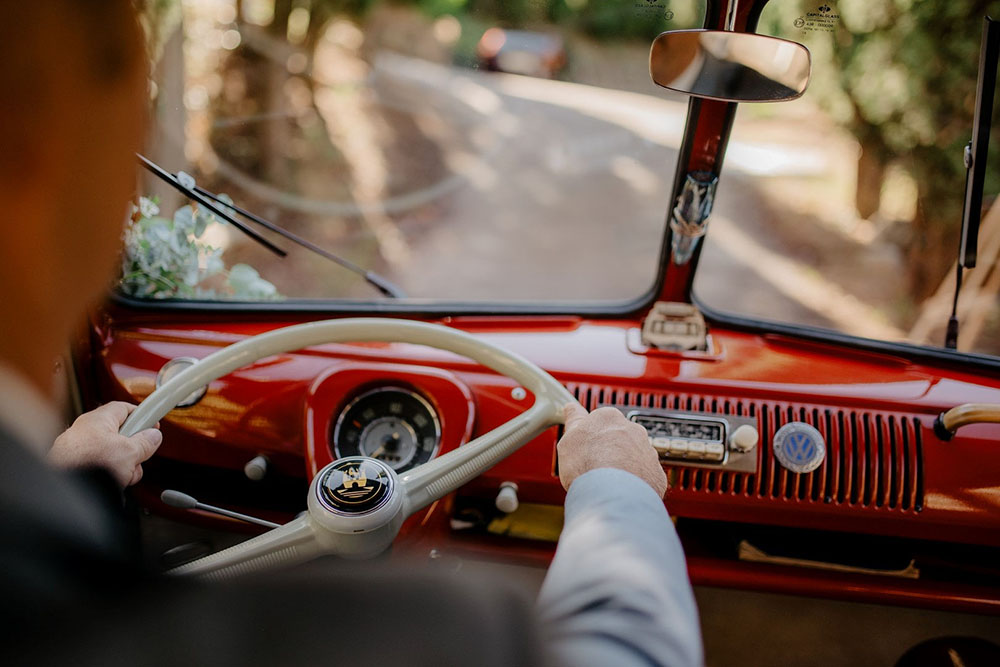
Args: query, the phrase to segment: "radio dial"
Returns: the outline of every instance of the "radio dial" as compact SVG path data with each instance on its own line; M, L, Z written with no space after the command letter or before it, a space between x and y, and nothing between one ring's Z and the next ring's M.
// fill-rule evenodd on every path
M744 424L735 429L730 437L730 444L731 448L737 451L746 453L752 451L759 441L759 435L757 429L750 425Z

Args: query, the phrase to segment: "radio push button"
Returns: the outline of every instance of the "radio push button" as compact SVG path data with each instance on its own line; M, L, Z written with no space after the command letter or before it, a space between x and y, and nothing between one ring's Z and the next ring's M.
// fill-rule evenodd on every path
M712 461L722 461L725 456L725 449L723 443L706 443L705 459Z
M688 441L681 439L670 439L670 453L674 456L686 456L688 453Z
M662 455L670 454L670 442L667 438L659 437L650 437L649 439L651 444L658 453Z
M690 441L688 444L688 452L690 457L695 458L704 458L707 444L703 441Z

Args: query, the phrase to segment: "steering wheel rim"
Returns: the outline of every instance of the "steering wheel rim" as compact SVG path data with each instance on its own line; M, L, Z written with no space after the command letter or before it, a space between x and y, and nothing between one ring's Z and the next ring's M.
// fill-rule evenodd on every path
M190 393L225 375L265 357L327 343L346 342L397 342L423 345L460 354L518 382L535 395L535 402L526 410L504 424L454 450L401 475L379 461L362 457L343 458L326 466L311 481L308 498L309 511L289 523L240 544L172 570L176 574L196 574L221 578L307 560L326 553L356 558L372 557L390 545L405 518L469 481L552 425L564 423L563 406L577 400L554 377L523 357L461 331L435 324L388 318L349 318L300 324L270 331L225 347L176 375L147 397L132 413L119 431L128 437L157 423ZM349 475L377 475L369 483L387 487L378 507L360 512L330 505L338 488L347 487Z

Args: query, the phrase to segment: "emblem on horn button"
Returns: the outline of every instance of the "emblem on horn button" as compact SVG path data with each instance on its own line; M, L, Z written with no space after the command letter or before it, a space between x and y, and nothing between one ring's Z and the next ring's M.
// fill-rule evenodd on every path
M337 513L354 515L367 513L381 507L392 493L392 477L385 465L377 460L364 457L348 457L337 462L326 470L317 487L317 492L320 500L326 508Z

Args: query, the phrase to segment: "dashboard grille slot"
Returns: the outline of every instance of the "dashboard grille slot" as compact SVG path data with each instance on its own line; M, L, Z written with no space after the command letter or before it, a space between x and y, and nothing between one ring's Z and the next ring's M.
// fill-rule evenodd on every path
M683 393L636 391L606 386L568 383L567 387L584 406L591 410L604 404L703 412L757 418L761 438L758 447L760 459L759 474L684 467L675 468L676 476L669 495L710 493L750 498L865 508L882 511L919 512L923 504L923 459L920 422L912 415L889 412L826 408L776 401L701 396ZM823 434L827 445L827 457L819 469L807 474L792 473L779 464L773 455L771 445L775 432L791 420L810 423Z

